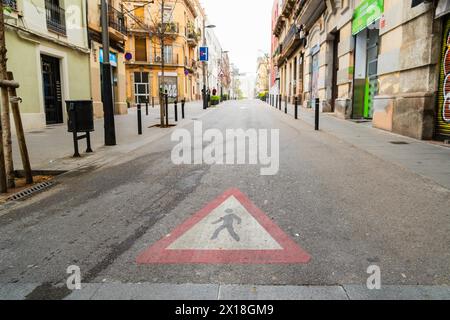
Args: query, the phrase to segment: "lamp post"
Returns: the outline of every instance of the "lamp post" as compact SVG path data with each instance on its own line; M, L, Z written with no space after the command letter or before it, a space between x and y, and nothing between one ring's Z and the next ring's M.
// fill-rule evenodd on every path
M116 145L116 138L114 116L113 99L112 72L109 53L110 52L109 45L109 25L108 4L106 0L101 0L102 37L103 56L102 73L102 80L103 101L105 146L112 146Z
M206 61L203 61L202 71L203 75L203 88L202 92L203 102L203 109L207 109L208 101L207 102L206 83ZM206 16L203 21L203 46L205 47L207 46L206 35L206 29L209 28L214 28L217 26L213 25L206 25Z

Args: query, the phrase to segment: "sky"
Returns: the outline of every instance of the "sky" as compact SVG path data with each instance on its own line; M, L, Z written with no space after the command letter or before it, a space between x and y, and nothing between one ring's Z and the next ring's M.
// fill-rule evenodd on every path
M209 23L216 25L215 32L219 40L224 51L229 51L230 60L239 68L241 73L256 73L256 63L257 57L263 55L259 50L269 53L270 49L271 31L271 15L273 0L199 0L205 9Z

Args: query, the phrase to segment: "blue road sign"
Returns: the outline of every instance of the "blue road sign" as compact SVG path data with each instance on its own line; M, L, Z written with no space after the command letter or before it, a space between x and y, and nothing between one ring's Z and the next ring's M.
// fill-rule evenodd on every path
M200 47L200 61L205 62L209 61L209 48L207 47Z

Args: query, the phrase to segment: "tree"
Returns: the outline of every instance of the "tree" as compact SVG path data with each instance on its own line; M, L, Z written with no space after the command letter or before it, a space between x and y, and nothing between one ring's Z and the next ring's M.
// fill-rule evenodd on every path
M178 31L176 25L172 21L173 12L179 0L176 0L170 11L165 8L166 0L158 0L154 2L158 10L153 11L150 15L151 22L150 29L150 37L152 41L156 40L157 45L159 41L161 55L160 59L161 67L161 76L159 90L160 101L161 127L165 126L164 119L166 116L166 124L168 124L169 115L165 114L163 97L165 85L165 44L169 41L175 39Z

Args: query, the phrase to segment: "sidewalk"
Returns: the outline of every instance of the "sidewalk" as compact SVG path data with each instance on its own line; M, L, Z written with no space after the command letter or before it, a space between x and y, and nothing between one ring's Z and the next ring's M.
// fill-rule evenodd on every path
M137 108L130 108L128 115L119 115L115 116L115 122L117 146L113 147L105 147L104 142L103 119L97 119L94 121L95 131L91 133L91 142L94 153L89 155L84 153L86 149L86 140L79 140L79 148L82 158L72 158L74 151L72 136L67 130L67 124L48 126L40 130L31 131L25 133L31 164L33 170L44 170L67 171L87 164L86 163L105 156L105 152L110 155L119 152L132 149L148 142L148 139L155 138L166 133L168 129L163 129L152 127L160 122L160 116L159 105L153 108L149 105L149 116L146 116L145 104L142 109L143 133L142 137L138 135L137 118ZM204 113L201 102L186 102L185 111L186 120L182 121L181 116L181 104L178 105L178 114L179 120L178 124L182 125L183 123ZM12 137L14 162L16 171L22 169L22 164L18 148L17 139L14 133ZM174 107L172 103L169 107L170 123L174 124Z
M415 173L428 178L450 190L450 147L443 146L424 141L417 140L378 129L372 127L371 122L359 123L347 120L343 120L338 118L332 114L320 113L320 130L333 135L340 139L381 159L398 165L407 169ZM302 120L314 127L314 109L310 109L299 107L299 120ZM294 105L288 103L288 114L290 118L294 119ZM280 112L284 113L284 101L282 107ZM275 111L275 107L265 104L266 106L271 108Z

